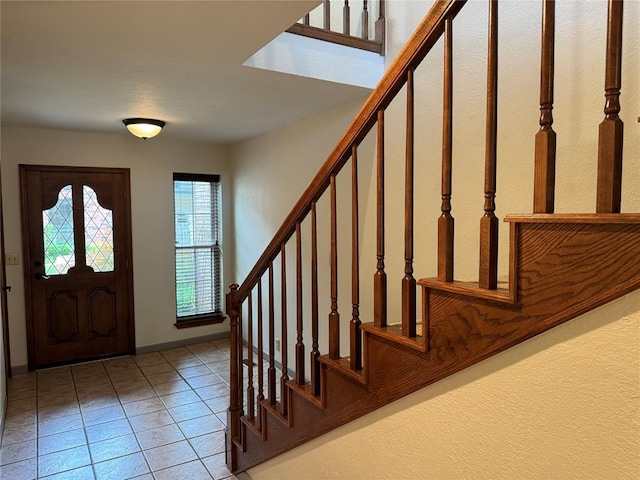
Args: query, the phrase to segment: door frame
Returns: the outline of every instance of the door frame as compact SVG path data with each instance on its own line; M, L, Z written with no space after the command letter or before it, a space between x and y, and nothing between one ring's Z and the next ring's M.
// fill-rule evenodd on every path
M128 289L128 306L129 320L127 325L129 342L127 354L135 354L135 334L133 272L132 234L130 180L130 168L82 167L47 165L19 164L22 238L23 258L23 273L25 293L25 308L27 339L28 371L33 371L35 367L35 337L32 304L32 296L30 276L32 271L32 262L29 241L29 223L28 204L26 192L27 171L46 171L76 173L115 173L124 175L126 206L124 213L127 217L125 222L128 233L126 239L129 256L127 263L128 267L126 276Z
M2 193L1 166L0 168L0 288L0 315L2 322L3 345L5 368L5 380L10 379L12 374L10 352L9 331L8 308L8 296L7 294L11 287L7 285L5 257L4 228Z

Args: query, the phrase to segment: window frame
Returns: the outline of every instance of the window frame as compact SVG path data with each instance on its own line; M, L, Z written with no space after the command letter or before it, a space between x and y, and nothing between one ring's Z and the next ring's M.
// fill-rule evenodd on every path
M176 206L175 181L185 181L215 183L221 188L221 176L216 174L207 174L183 173L173 172L172 193L174 206L173 211L174 249L174 283L175 309L176 321L173 325L178 329L222 323L226 318L223 312L223 300L222 296L223 286L222 269L223 271L222 246L222 240L219 239L217 245L220 251L220 258L218 267L217 278L213 281L218 283L217 289L214 282L214 295L216 290L220 291L218 301L221 311L212 312L180 317L178 315L177 280L177 264L175 263L177 248L175 244L177 239L176 224ZM223 218L220 210L218 229L222 230ZM219 204L216 208L221 209L223 205Z

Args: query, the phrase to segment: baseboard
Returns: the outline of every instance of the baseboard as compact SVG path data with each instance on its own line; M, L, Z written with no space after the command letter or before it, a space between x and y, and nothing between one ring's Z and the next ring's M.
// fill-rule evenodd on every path
M277 369L282 370L282 363L276 359L274 359L274 364ZM288 374L290 378L295 378L295 371L291 368L287 368ZM263 359L266 363L270 361L270 357L267 352L263 352ZM243 339L243 345L248 348L248 342ZM257 346L253 346L253 353L258 352ZM243 363L247 366L247 359L245 359L243 354Z
M185 346L210 341L224 339L230 336L229 332L221 332L204 336L179 340L157 344L144 346L136 348L136 353L137 355L154 352L167 349ZM12 375L18 374L28 373L28 365L17 365L11 367Z
M204 342L229 338L230 334L229 332L220 332L214 334L192 338L185 339L139 347L136 348L136 354L139 355L167 349L191 345Z

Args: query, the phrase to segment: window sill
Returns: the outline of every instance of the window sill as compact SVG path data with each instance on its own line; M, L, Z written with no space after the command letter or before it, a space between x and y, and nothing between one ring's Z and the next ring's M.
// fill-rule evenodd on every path
M179 320L173 325L178 329L188 328L222 323L226 318L226 316L222 314L211 314L209 315L200 315L192 317L185 317Z

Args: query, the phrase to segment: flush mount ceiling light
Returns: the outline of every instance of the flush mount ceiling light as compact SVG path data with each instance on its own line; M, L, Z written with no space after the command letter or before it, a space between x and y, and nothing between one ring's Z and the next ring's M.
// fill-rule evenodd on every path
M131 133L136 136L143 139L151 138L159 134L166 123L160 120L143 118L131 118L122 120L124 124Z

